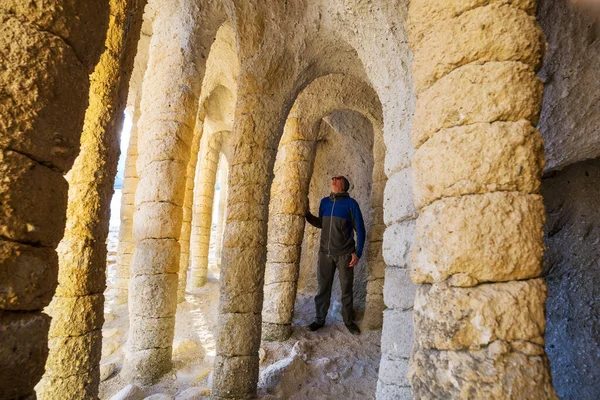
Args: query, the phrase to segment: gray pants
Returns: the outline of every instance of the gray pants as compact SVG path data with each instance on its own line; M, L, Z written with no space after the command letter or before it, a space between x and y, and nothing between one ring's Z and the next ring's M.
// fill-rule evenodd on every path
M331 293L335 270L337 267L342 293L342 314L344 323L348 324L352 322L354 318L353 303L353 283L354 267L348 267L351 260L351 254L336 256L330 256L320 252L317 270L318 286L318 292L315 297L316 315L315 323L325 324L326 318L330 304Z

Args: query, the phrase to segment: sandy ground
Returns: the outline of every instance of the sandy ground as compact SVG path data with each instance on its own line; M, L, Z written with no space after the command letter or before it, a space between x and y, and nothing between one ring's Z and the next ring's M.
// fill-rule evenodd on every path
M259 385L259 397L266 399L374 399L380 355L380 331L367 331L358 336L351 335L344 326L339 313L339 302L333 299L327 326L316 332L311 332L305 327L311 322L314 315L314 306L311 296L300 295L296 301L295 330L291 338L284 342L263 342L261 346L261 367ZM165 394L159 399L208 399L212 367L215 355L215 336L217 321L219 271L212 259L209 271L208 283L201 289L187 294L185 302L179 305L177 312L173 355L173 370L154 385L140 388L143 393L139 398L156 394ZM128 314L127 305L115 306L112 285L116 271L116 254L118 238L120 191L116 191L113 201L111 227L108 242L108 266L103 347L102 368L107 371L114 370L100 385L100 399L109 399L128 385L119 375L124 356L128 327Z

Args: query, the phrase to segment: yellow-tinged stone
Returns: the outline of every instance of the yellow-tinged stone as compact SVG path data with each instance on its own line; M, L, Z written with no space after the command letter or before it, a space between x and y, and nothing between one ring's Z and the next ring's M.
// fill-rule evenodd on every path
M421 208L440 198L447 197L454 197L467 194L478 194L497 191L518 191L526 193L538 193L540 186L541 173L544 163L543 141L540 134L526 119L515 122L480 123L441 130L417 150L412 161L414 182L413 190L416 207Z
M418 48L423 37L432 30L437 28L437 25L452 18L457 17L469 10L488 5L506 5L523 10L529 14L534 16L536 10L537 0L410 0L407 30L413 52Z
M527 279L537 277L541 272L541 262L544 250L542 230L545 218L543 204L541 196L509 192L495 192L485 194L446 198L441 199L422 209L416 224L416 229L411 258L411 278L416 283L426 283L441 282L456 275L460 275L460 280L453 281L454 285L472 286L480 282L494 282Z
M417 349L412 355L408 376L417 399L444 399L448 398L465 400L478 399L506 399L510 400L533 399L558 400L552 385L548 361L541 346L531 346L528 353L522 353L523 346L514 346L502 341L495 341L484 349L473 351L446 351Z
M483 65L471 64L460 67L440 79L429 88L420 94L416 106L411 140L416 149L443 128L449 128L462 125L500 121L511 121L528 120L535 126L538 120L542 100L543 84L536 76L534 70L528 65L518 62L490 62Z
M415 337L420 349L457 350L474 349L484 347L497 340L502 340L507 342L524 341L543 346L545 323L544 307L546 298L546 284L541 278L523 281L514 281L491 284L484 284L471 288L454 288L442 283L431 286L420 286L415 297L414 308Z
M494 4L465 12L458 17L439 24L424 37L414 55L412 67L415 90L417 94L428 88L441 77L461 66L472 63L481 64L492 61L518 61L531 66L534 70L538 71L544 57L545 43L544 35L533 16L520 9L505 5L500 7Z

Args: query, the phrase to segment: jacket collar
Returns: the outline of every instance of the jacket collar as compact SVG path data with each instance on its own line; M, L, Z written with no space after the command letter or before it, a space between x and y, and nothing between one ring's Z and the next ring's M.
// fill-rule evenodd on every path
M350 197L348 192L340 192L340 193L333 194L335 193L330 193L329 198L333 201L334 199L338 199L343 198Z

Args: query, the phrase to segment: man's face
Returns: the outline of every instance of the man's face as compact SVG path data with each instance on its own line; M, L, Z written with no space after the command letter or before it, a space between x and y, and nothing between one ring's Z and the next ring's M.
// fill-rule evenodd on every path
M342 192L344 188L344 182L341 176L332 177L331 188L332 193L336 194Z

